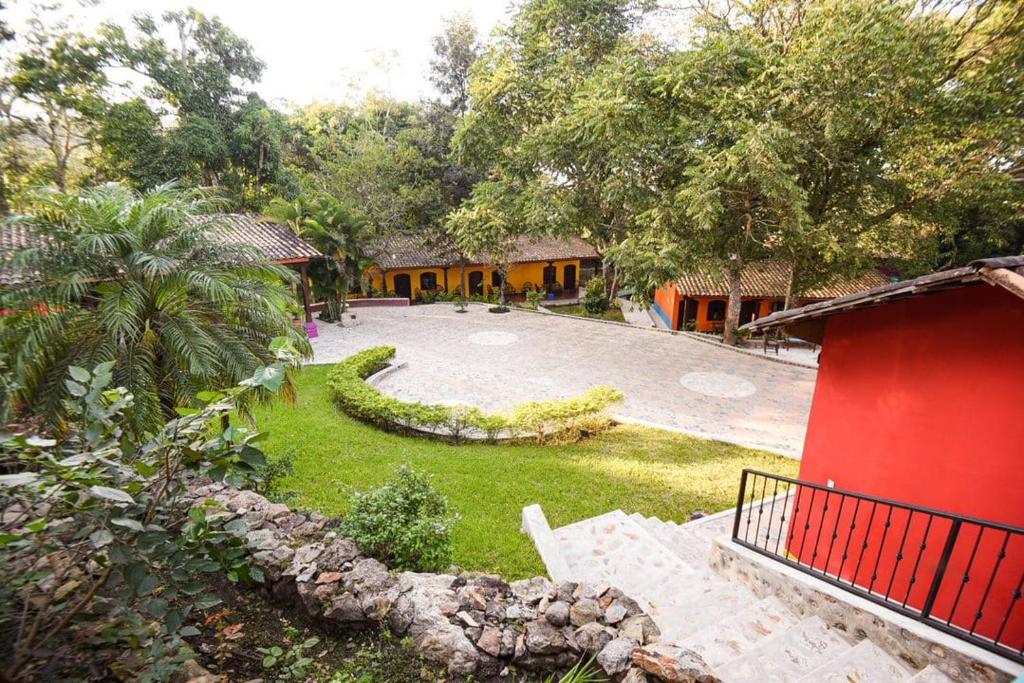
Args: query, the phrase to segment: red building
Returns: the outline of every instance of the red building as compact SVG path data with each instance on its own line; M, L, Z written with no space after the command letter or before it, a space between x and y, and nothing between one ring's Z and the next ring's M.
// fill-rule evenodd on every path
M1019 659L1024 646L1024 373L1024 256L980 260L970 265L775 314L745 325L753 331L785 326L788 333L823 345L799 476L800 482L772 540L794 564L935 625ZM756 486L773 493L771 477Z
M691 272L655 291L653 308L668 329L677 330L687 329L705 332L718 332L724 327L729 288L728 276L722 269L714 272ZM746 264L741 275L742 300L739 324L745 324L783 309L792 276L792 265L780 260L762 260ZM840 278L798 294L794 298L798 305L852 294L888 283L889 279L873 269L855 278Z

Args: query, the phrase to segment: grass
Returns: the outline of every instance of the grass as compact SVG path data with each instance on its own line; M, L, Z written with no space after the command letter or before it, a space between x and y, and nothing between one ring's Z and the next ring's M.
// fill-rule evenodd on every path
M617 307L611 307L602 313L594 314L589 312L581 305L567 305L563 306L554 306L548 307L552 312L580 317L600 319L621 322L625 322L624 316L621 310Z
M742 467L755 467L795 477L798 468L796 461L758 451L660 430L624 425L577 444L544 446L467 444L462 446L390 434L348 418L333 408L325 382L331 366L306 366L298 377L298 401L293 405L278 404L256 410L257 425L268 433L263 444L270 458L292 450L296 453L295 473L283 485L298 494L295 505L333 515L344 514L352 491L378 485L404 463L431 474L434 485L447 496L462 518L454 531L455 562L467 569L498 573L510 580L545 573L531 541L519 531L522 507L540 502L553 528L616 509L684 522L696 510L711 512L733 507Z

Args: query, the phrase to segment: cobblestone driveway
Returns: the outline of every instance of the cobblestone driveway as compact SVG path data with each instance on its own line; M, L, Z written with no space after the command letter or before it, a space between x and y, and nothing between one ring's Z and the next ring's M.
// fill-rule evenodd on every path
M397 359L409 365L385 377L378 386L384 392L407 399L466 403L499 410L526 400L574 396L599 383L619 388L626 400L612 412L621 419L642 422L795 456L802 450L816 370L782 364L662 332L526 312L491 315L484 306L471 306L468 313L458 314L450 303L426 306L352 309L358 317L341 327L319 322L320 337L313 340L316 364L337 361L361 349L388 343L397 347Z

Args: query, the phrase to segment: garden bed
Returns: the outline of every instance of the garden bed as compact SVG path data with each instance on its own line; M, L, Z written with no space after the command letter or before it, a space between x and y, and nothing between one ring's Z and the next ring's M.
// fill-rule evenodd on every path
M626 322L625 318L621 310L617 307L612 306L607 310L601 313L594 314L587 311L582 305L573 304L571 305L547 305L543 306L550 312L560 314L586 318L612 321L617 322Z
M351 492L379 485L404 463L431 475L433 484L449 498L453 510L462 516L454 531L454 562L467 569L500 573L508 579L522 578L545 572L529 538L519 531L522 507L540 502L555 527L616 509L684 522L693 511L713 512L733 506L741 469L749 466L795 477L798 461L733 445L650 428L622 425L578 443L537 446L529 443L456 445L388 433L347 416L334 409L326 383L331 366L308 366L296 377L298 398L293 405L280 403L256 409L256 423L268 434L262 443L272 459L290 451L296 455L295 472L283 485L297 493L296 505L334 516L346 512Z

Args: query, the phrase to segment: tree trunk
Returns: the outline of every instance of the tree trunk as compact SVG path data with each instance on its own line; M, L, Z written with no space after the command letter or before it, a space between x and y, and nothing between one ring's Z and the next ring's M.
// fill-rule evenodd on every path
M740 309L742 301L741 280L743 263L741 258L737 253L729 262L727 269L729 284L729 294L723 333L723 342L730 345L737 345L737 331L739 324Z
M613 276L609 290L608 303L613 304L617 296L618 284L618 279L619 275L617 265L613 263Z
M499 305L503 307L507 306L506 295L506 275L504 269L498 272L500 276L499 287Z
M350 273L346 267L342 276L342 290L341 301L338 314L338 325L343 327L343 318L347 305L347 296L350 286Z
M785 297L783 310L788 310L792 307L794 295L794 287L797 275L796 274L796 266L794 262L792 266Z
M9 214L10 210L9 200L8 199L6 185L2 170L0 170L0 217L3 217Z
M460 302L464 307L467 301L466 288L466 262L465 258L460 258L460 282L459 286L460 298Z

